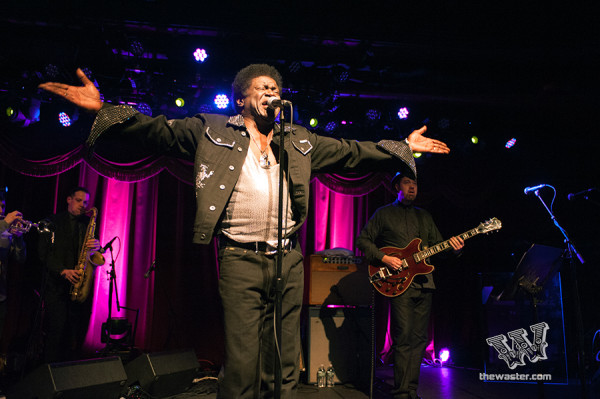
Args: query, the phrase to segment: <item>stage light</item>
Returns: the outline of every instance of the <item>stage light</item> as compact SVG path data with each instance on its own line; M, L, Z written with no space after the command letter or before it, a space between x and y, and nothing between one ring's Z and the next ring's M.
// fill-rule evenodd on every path
M61 125L65 127L71 126L72 122L70 117L68 114L64 112L60 112L58 115L58 118Z
M28 100L10 101L2 104L2 112L0 115L2 119L7 120L12 123L22 124L22 127L26 127L33 123L40 121L40 109L41 101L37 99L33 98Z
M142 103L139 103L136 108L141 113L148 116L152 116L152 110L150 106L146 103Z
M505 147L505 148L509 149L515 145L516 143L516 138L512 138L506 142Z
M331 133L337 129L338 125L338 123L334 121L331 121L326 124L325 128L324 128L326 132Z
M478 136L472 136L471 139L470 139L473 144L477 144L479 143L479 139Z
M317 118L311 118L309 122L309 125L314 128L318 126L318 122Z
M349 76L349 72L345 70L342 70L335 75L335 81L339 83L344 83L348 80Z
M144 52L144 48L142 43L141 42L137 40L133 40L130 44L130 50L131 54L138 57L142 56Z
M180 97L181 98L177 98L175 101L176 106L181 108L182 107L186 104L185 103L184 99Z
M224 94L217 94L214 99L214 103L218 109L224 109L228 107L230 101L229 100L228 96Z
M10 106L8 106L5 111L6 116L10 119L8 120L12 120L14 116L18 113L18 109L16 109Z
M407 119L409 114L410 113L408 108L404 107L400 107L398 111L398 115L399 119Z
M372 121L379 120L381 116L381 112L379 110L375 109L369 109L366 113L366 117L370 120Z
M57 78L59 74L59 70L57 66L53 64L49 64L45 66L45 73L47 77L53 79Z
M442 366L444 362L448 361L448 360L450 357L450 352L448 348L442 348L439 353L439 361L440 359Z
M294 61L289 64L288 68L291 73L297 73L302 68L302 64L301 63L297 61Z
M85 68L82 68L82 71L86 76L89 80L93 82L94 80L93 73L91 69L87 67L83 67Z
M197 48L194 52L193 54L194 58L197 62L204 62L208 56L208 55L205 49Z
M19 123L23 122L24 126L28 125L28 121L27 118L20 108L19 108L15 105L10 105L5 108L5 112L3 116L5 116L7 120L11 122L12 123Z

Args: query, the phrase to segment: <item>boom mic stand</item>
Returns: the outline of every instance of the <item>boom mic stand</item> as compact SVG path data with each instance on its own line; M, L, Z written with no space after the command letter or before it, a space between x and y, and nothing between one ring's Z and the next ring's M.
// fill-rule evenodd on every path
M117 342L117 346L112 345L116 342L111 338L114 332L115 324L121 320L112 320L112 305L113 293L115 294L116 306L117 311L124 309L136 312L135 324L132 333L131 328L131 324L125 319L124 323L120 325L119 334L126 333L125 337L128 341L128 349L130 350L134 347L134 343L138 320L139 313L139 309L132 309L124 306L120 306L118 295L115 268L115 262L112 245L109 246L111 257L110 269L107 273L109 274L108 312L107 320L102 326L101 336L106 338L106 345L102 352L105 355L115 348L120 349L118 345L121 342ZM122 330L124 326L124 332Z
M539 190L535 190L534 194L541 202L549 214L554 224L564 236L564 241L567 247L567 256L569 267L569 271L571 283L571 289L573 297L573 304L576 329L576 342L578 361L578 367L581 390L581 398L586 399L587 397L584 347L583 326L580 304L580 300L578 291L577 278L573 256L576 256L581 264L585 263L584 259L571 242L565 230L561 227L552 211L543 200L539 194Z

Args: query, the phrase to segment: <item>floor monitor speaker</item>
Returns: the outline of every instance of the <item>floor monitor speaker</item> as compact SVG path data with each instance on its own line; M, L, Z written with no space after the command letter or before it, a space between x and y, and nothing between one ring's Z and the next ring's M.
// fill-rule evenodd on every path
M126 369L128 378L128 387L136 383L140 385L142 389L153 396L160 397L176 395L185 391L190 387L199 370L199 364L194 350L187 350L185 351L178 351L147 354L143 354L126 365Z
M114 357L102 358L60 363L51 363L40 366L15 385L13 390L9 391L8 399L52 399L56 398L67 399L106 399L119 398L127 380L126 373L120 358Z

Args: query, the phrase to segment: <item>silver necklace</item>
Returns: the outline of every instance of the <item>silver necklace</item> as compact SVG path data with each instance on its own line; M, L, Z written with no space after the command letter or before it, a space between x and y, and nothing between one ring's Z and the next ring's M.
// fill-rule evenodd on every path
M259 150L261 154L259 158L259 166L265 169L269 169L271 165L271 164L268 158L268 151L269 147L268 143L264 150L262 150L252 134L248 134L251 136L252 140Z

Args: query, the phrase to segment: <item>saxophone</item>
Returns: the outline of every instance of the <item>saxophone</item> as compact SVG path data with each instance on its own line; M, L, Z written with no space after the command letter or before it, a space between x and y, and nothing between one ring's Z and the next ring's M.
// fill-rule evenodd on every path
M90 221L88 225L80 254L76 268L76 270L81 271L80 278L77 283L71 286L70 293L71 300L82 303L87 299L91 291L94 278L95 268L104 264L105 262L104 256L100 252L86 248L86 242L90 239L94 238L96 224L97 208L93 207L87 213L91 212Z

